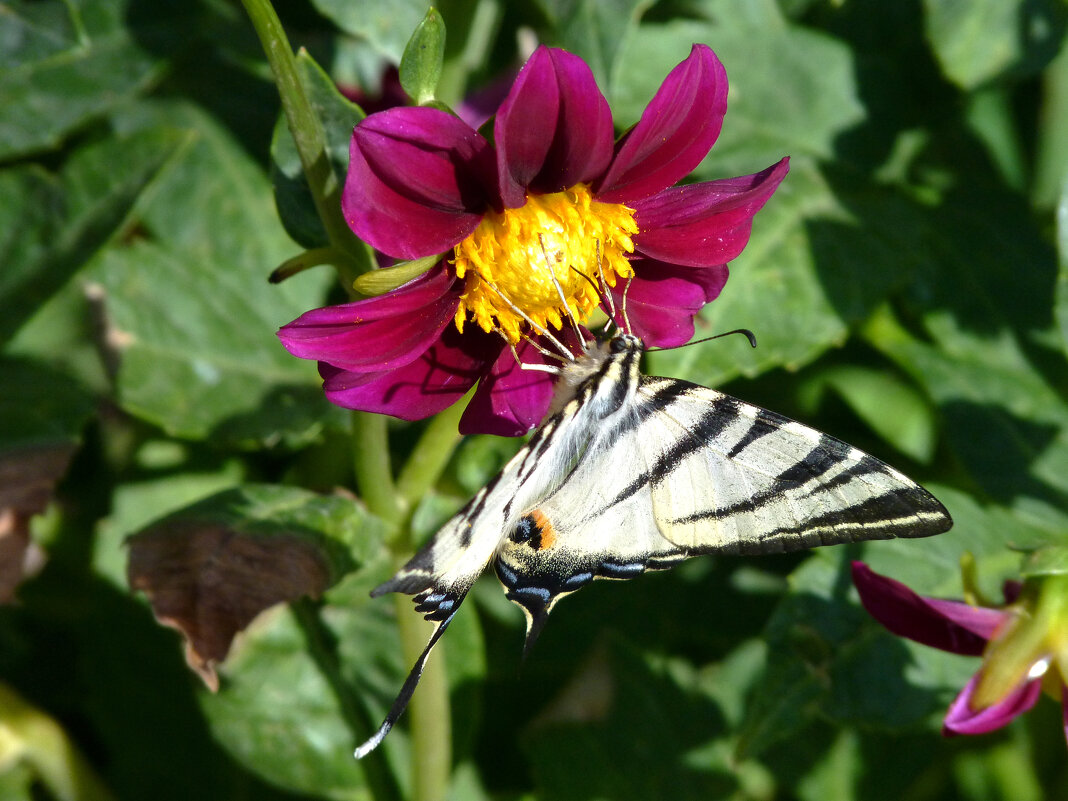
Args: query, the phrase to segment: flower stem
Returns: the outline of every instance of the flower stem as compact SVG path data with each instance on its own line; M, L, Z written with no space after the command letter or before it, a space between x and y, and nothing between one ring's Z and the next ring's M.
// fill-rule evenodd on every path
M349 288L358 273L371 268L370 255L345 223L340 206L340 186L329 161L322 122L312 107L304 88L291 46L278 17L269 0L242 0L270 64L290 131L296 145L314 202L331 244L351 259L337 259L337 266L344 285Z
M418 689L409 705L412 737L411 781L413 798L430 801L444 798L448 786L451 758L451 717L443 653L437 653L427 664ZM398 492L392 476L386 418L375 414L353 412L352 421L355 472L361 496L371 511L396 528L388 542L398 561L406 560L413 546L402 523L409 507ZM396 594L395 601L399 630L405 662L410 665L419 657L430 635L431 627L414 613L408 595ZM424 462L444 464L448 457L442 457L440 451L451 451L451 445L445 448L448 438L441 434L435 420L429 427L440 433L430 437L425 434L408 464L422 451ZM430 447L428 440L438 442L436 450ZM410 478L406 483L411 487L417 482ZM455 419L451 427L455 431Z
M269 279L270 283L279 283L307 269L317 266L336 263L340 255L333 247L322 247L305 251L285 261L271 273Z
M465 398L432 418L412 451L397 480L397 492L410 508L435 484L448 462L461 438L458 432L458 422L467 404Z
M428 661L409 707L412 757L411 768L411 797L420 801L444 801L449 784L451 761L451 718L444 649L439 647ZM394 596L405 664L411 665L419 657L433 630L433 625L413 614L411 600L407 595L398 594Z
M391 547L400 535L400 526L405 510L396 492L392 472L386 417L377 414L354 411L351 418L355 477L359 494L369 510L394 528L389 537Z

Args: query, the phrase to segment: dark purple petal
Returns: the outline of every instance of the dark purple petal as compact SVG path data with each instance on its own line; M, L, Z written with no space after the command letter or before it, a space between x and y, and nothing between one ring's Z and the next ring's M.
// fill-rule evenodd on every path
M462 284L439 265L403 286L384 295L350 303L312 310L280 329L278 335L285 348L295 356L326 362L342 370L376 372L391 370L413 361L438 339L442 331L452 320L458 306Z
M788 158L757 174L670 188L651 197L632 203L639 232L634 241L636 250L652 258L671 263L699 267L705 267L729 262L742 252L749 239L753 217L763 206L788 172Z
M489 433L504 436L518 436L526 433L542 419L552 399L555 376L543 371L521 369L509 348L504 348L488 374L480 384L460 421L459 429L462 434ZM517 353L524 364L544 364L547 360L535 349L524 342L517 347Z
M444 329L440 338L415 360L397 369L379 372L356 372L339 369L320 362L320 372L324 379L324 391L330 401L341 407L391 415L406 420L422 419L441 411L459 400L488 368L500 351L501 339L477 329L461 334L451 325Z
M612 203L627 203L653 194L675 183L690 173L705 157L718 136L726 109L728 86L725 70L716 56L706 45L695 44L688 57L671 71L643 113L640 121L616 145L614 158L605 176L595 188L599 200Z
M357 235L377 249L392 256L412 259L447 251L473 231L490 205L497 205L492 150L484 138L455 116L430 107L395 108L368 117L355 128L350 148L350 163L342 198L342 208L346 221Z
M972 709L971 702L980 675L976 673L950 706L943 723L943 734L947 736L955 734L973 735L986 733L1002 727L1034 706L1041 692L1041 680L1025 681L999 702L985 709L977 711Z
M892 633L929 646L954 653L977 656L982 654L988 640L1006 618L1006 613L997 610L972 606L959 602L924 598L915 593L902 583L876 573L862 562L854 561L852 565L853 580L865 609Z
M474 129L478 129L490 119L498 110L514 84L518 70L507 70L496 77L488 84L466 95L460 104L455 110L457 115Z
M581 182L588 182L602 175L612 158L613 128L609 106L597 86L591 70L581 58L561 50L542 46L538 48L521 70L511 91L499 108L494 129L500 195L506 207L515 208L523 205L528 187L538 193L557 192Z
M704 268L683 267L647 259L637 259L632 261L636 276L628 284L620 280L612 291L616 309L616 322L625 328L628 320L631 332L638 336L648 345L663 347L676 347L689 341L694 333L693 319L703 306L718 296L728 278L728 269L725 264ZM622 314L624 293L626 297L626 321Z

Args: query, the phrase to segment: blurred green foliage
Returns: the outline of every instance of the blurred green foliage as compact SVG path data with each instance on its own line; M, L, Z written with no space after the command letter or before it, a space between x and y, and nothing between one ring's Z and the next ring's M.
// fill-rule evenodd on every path
M426 64L400 77L424 96L451 103L520 64L519 43L535 39L575 51L590 63L621 127L634 123L665 74L700 40L724 61L732 88L723 132L696 179L752 173L789 154L792 172L762 213L721 297L703 311L699 334L746 326L759 336L756 351L734 338L650 356L648 371L708 383L816 426L890 461L932 489L954 514L956 528L935 540L883 543L757 560L706 558L628 583L599 583L564 604L520 668L521 616L486 579L442 642L452 704L455 799L730 799L1000 801L1068 797L1063 723L1049 698L1006 730L985 737L941 739L939 717L978 663L892 638L861 611L847 576L855 557L927 594L961 597L960 554L971 551L988 597L1022 568L1019 550L1068 540L1068 9L1058 0L661 0L447 0L438 6L448 34L425 28ZM259 42L240 6L219 0L163 4L142 0L7 0L0 8L0 460L9 465L0 497L22 513L43 564L0 613L0 797L15 799L357 799L409 796L405 721L371 760L353 762L350 749L376 726L408 669L399 652L395 606L366 592L392 570L380 524L345 494L321 504L293 486L327 493L353 484L347 417L322 399L315 367L286 355L273 332L304 311L341 296L327 267L269 286L272 269L324 240ZM167 516L205 513L255 532L267 512L328 546L332 585L321 597L265 611L238 640L212 695L184 665L180 641L126 585L124 539ZM343 174L349 132L362 113L335 85L369 105L427 9L418 0L288 0L277 5L326 136L334 173ZM428 533L500 467L517 444L480 436L461 444L442 480L420 503L413 526ZM395 457L403 457L422 425L391 425ZM31 483L45 494L25 507L10 501Z

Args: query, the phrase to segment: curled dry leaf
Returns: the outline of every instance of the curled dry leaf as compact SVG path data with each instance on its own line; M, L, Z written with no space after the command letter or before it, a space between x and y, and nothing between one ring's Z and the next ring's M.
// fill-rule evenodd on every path
M240 533L222 524L184 520L164 522L130 538L128 578L131 587L146 593L158 622L176 629L186 638L186 661L212 691L218 691L217 664L225 658L235 636L261 612L274 605L304 596L319 597L329 584L329 567L315 545L286 535L255 536Z
M16 588L23 579L39 570L44 560L44 553L29 540L29 520L44 510L52 498L56 482L66 471L75 447L72 442L30 446L9 450L0 455L0 603L7 603L13 598Z

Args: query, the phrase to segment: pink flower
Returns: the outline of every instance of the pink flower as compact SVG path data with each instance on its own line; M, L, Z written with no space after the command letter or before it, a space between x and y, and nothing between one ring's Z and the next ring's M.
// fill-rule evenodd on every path
M953 701L944 720L944 734L983 734L1002 727L1034 706L1044 686L1063 704L1066 739L1068 735L1068 695L1065 691L1065 645L1068 628L1064 602L1068 585L1063 577L1051 577L1027 582L1022 589L1018 584L1007 584L1005 608L976 607L962 602L921 597L901 583L876 573L862 562L852 562L852 577L865 609L892 633L947 652L984 657L982 666Z
M689 57L669 74L635 126L614 143L612 116L588 66L578 57L557 49L539 47L521 71L495 117L493 145L461 119L434 107L393 108L367 117L354 130L342 207L353 232L384 254L404 260L445 254L426 274L382 296L309 312L280 330L281 342L296 356L318 360L328 399L341 406L417 420L448 407L478 382L478 388L460 423L461 431L519 435L541 420L552 395L551 375L518 369L511 345L525 364L545 361L528 340L543 341L535 326L558 332L568 310L584 324L600 304L598 286L613 296L618 318L625 294L630 327L650 345L680 345L693 336L693 316L719 293L727 279L727 265L747 244L753 217L787 174L787 159L755 175L673 187L703 159L717 138L726 108L727 82L722 65L707 46L695 44ZM557 333L572 349L579 343Z

